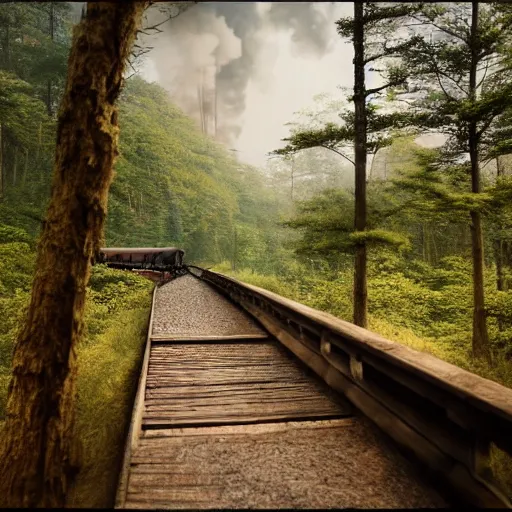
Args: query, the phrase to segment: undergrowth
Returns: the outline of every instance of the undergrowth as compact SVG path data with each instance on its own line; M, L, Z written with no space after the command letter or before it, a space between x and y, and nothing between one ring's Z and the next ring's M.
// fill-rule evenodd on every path
M115 270L99 265L94 267L87 293L84 336L77 348L78 364L77 388L76 431L83 453L82 467L68 498L68 506L84 508L95 507L104 508L113 507L116 487L133 400L138 380L141 358L147 330L153 284L148 280L132 273ZM8 229L0 225L0 317L4 320L0 325L0 443L2 434L1 429L5 413L8 385L10 380L12 354L16 336L29 300L34 260L33 247L27 243L27 235L21 230Z

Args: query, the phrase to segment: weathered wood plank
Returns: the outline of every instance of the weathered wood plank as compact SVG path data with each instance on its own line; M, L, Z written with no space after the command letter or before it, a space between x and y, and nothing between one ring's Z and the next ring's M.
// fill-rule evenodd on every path
M251 334L223 335L225 336L219 335L181 335L160 333L162 334L155 334L150 337L153 342L177 342L181 343L189 341L199 342L218 341L246 341L268 339L268 335L264 333L259 334L255 333Z
M150 501L155 504L163 501L168 502L211 502L219 499L221 495L219 487L211 487L204 485L193 487L189 489L181 487L173 488L168 487L164 488L157 488L153 487L149 489L145 487L136 487L131 484L127 496L127 501L141 500Z
M170 438L178 439L178 443L182 443L184 438L200 436L202 437L214 435L223 436L231 435L240 436L249 436L265 435L279 432L283 432L293 429L297 431L308 430L314 433L326 429L334 429L351 427L357 424L358 420L352 417L327 420L321 420L313 422L308 422L292 421L284 423L269 423L245 425L226 425L211 427L193 427L184 429L180 428L159 430L157 429L142 431L142 445L146 446L146 440L148 443L156 443L160 439L164 438L166 442Z
M125 447L117 491L115 507L122 508L125 503L128 483L131 453L136 446L138 441L141 428L142 417L144 402L146 382L146 378L149 365L150 352L151 348L150 335L152 328L154 309L156 294L156 286L153 291L151 310L149 320L148 329L141 372L133 408L132 415Z
M143 420L143 426L153 426L155 425L162 426L198 425L223 424L238 424L259 422L268 421L280 421L293 419L320 418L326 417L331 418L334 416L338 417L340 415L333 415L331 411L324 412L316 411L309 412L300 410L287 413L264 414L258 415L227 415L223 416L217 415L213 415L209 417L204 417L192 416L188 418L178 418L174 416L167 418L151 418L145 417Z
M249 405L282 402L289 403L305 403L309 402L320 403L334 403L327 399L321 400L313 396L311 397L300 394L288 396L275 394L276 395L260 396L257 393L252 395L247 395L217 398L214 400L210 397L190 399L184 399L181 397L178 399L169 398L161 399L146 399L145 404L146 408L171 406L170 407L181 409L184 408L189 409L195 407L200 407L210 405L214 403L221 406L240 403L242 398L242 403Z
M148 489L152 488L171 485L174 487L179 486L202 486L211 485L213 481L217 480L213 475L200 473L196 468L196 471L192 473L146 473L134 470L131 471L130 478L130 490L139 488Z

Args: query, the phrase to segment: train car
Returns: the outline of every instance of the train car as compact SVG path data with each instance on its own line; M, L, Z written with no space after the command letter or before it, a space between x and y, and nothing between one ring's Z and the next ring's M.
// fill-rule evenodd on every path
M185 269L183 263L184 251L178 248L170 247L165 248L101 248L97 263L103 263L112 268L140 271L151 271L155 272L169 273L173 276L180 275Z

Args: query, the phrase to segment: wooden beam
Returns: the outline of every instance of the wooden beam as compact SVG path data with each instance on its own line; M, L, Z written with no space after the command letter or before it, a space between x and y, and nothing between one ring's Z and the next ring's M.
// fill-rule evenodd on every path
M136 447L140 436L142 420L142 415L144 407L145 392L147 375L149 364L149 359L151 347L151 337L154 309L157 287L155 286L153 292L151 311L149 320L148 331L145 345L144 356L135 399L131 417L131 421L125 445L122 467L117 490L116 497L115 508L124 508L126 497L130 464L131 454Z
M253 334L222 335L190 335L168 334L151 335L151 341L156 342L175 342L173 343L192 341L196 342L221 341L231 341L229 340L238 341L265 340L269 338L268 334Z

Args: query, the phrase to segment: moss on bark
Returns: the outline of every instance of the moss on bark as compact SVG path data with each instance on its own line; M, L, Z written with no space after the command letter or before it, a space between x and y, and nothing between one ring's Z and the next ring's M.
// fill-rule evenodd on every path
M70 481L79 466L79 451L74 440L74 391L76 371L75 347L81 335L86 287L90 274L91 260L102 239L109 187L113 177L113 166L117 153L118 130L116 101L120 91L125 62L131 50L147 2L122 3L89 3L86 17L75 29L68 65L68 78L59 116L51 199L39 242L37 262L27 319L18 337L13 360L13 375L9 390L3 445L0 449L0 505L12 507L62 507Z

